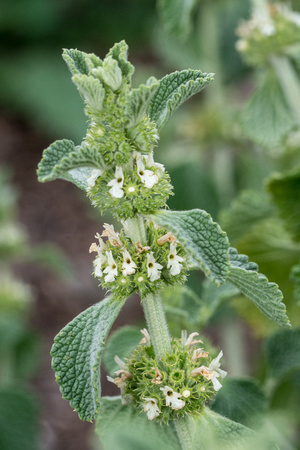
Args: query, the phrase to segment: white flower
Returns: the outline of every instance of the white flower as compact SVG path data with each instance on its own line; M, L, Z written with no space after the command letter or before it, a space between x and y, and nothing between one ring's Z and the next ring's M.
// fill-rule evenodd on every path
M227 374L227 372L221 369L220 368L220 359L223 355L223 351L220 351L219 355L214 359L210 363L209 367L203 366L193 370L191 373L192 376L196 376L200 374L210 381L212 381L215 391L218 391L222 386L221 384L217 378L221 377L223 379Z
M104 270L103 272L108 275L105 276L105 282L111 282L115 281L115 277L118 274L117 265L113 258L111 250L110 252L106 251L107 261L108 265Z
M196 349L195 349L192 356L192 361L194 362L198 360L196 359L202 358L206 358L208 356L209 352L203 350L203 348L198 348Z
M104 171L99 169L92 169L90 176L87 179L88 188L94 187L96 179L101 176L102 176Z
M116 233L114 230L114 226L106 223L103 224L105 230L104 230L101 236L104 237L108 237L108 239L112 246L121 248L123 245L119 237L119 233ZM99 238L97 235L95 236Z
M140 344L146 344L146 347L149 347L151 344L151 339L149 334L146 328L145 328L141 330L140 330L143 335L144 336L140 342Z
M177 410L183 408L185 405L185 401L181 400L180 401L181 394L176 392L171 388L168 386L163 387L165 388L160 388L160 389L166 397L166 406L171 406L172 409Z
M147 168L148 167L154 167L158 169L162 172L166 171L165 170L165 168L163 164L158 163L154 162L152 153L145 156L144 156Z
M97 235L95 236L99 241L99 246L95 243L93 243L90 247L89 252L96 252L99 254L96 258L93 263L94 267L94 275L97 277L103 277L102 266L106 263L107 259L106 255L104 253L106 249L106 245L101 238L99 234L95 234Z
M141 156L137 158L137 172L142 182L146 187L150 189L159 181L158 177L153 171L146 169L144 164L142 160L142 156Z
M118 166L116 166L115 173L115 178L110 181L107 185L107 186L111 186L111 189L109 191L112 197L118 198L122 198L124 195L123 187L124 177L122 167Z
M163 267L161 264L155 262L154 255L153 257L153 252L151 252L146 255L147 257L147 274L150 279L152 282L159 279L161 274L160 272Z
M157 405L157 400L152 398L143 398L146 402L144 406L144 410L147 414L148 419L151 420L155 419L159 415L161 411L159 409Z
M194 340L194 336L200 335L198 334L200 333L196 332L191 333L187 338L187 332L186 330L182 330L181 336L182 344L183 345L190 347L195 344L202 343L204 343L200 340Z
M171 242L170 247L170 251L168 257L168 262L167 266L168 270L170 267L170 272L173 276L177 275L181 272L182 266L182 264L179 264L185 260L177 254L176 249L176 243Z
M130 255L128 251L124 249L123 254L122 273L124 276L132 274L134 274L137 267L133 260L132 260Z

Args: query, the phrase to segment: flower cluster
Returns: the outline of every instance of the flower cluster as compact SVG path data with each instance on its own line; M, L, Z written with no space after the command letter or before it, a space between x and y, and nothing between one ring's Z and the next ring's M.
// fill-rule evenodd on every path
M103 211L110 210L115 218L126 220L133 217L137 214L148 214L156 210L164 207L167 199L172 192L172 188L168 176L163 165L158 163L154 162L152 153L144 154L135 151L132 153L130 161L124 167L117 165L106 171L98 169L94 169L87 181L89 186L88 194L94 206L99 207Z
M237 33L240 38L237 43L237 48L241 53L250 65L255 65L263 63L267 61L271 55L284 53L285 49L293 45L298 45L300 37L300 14L291 11L287 5L281 4L269 4L269 11L265 15L260 13L253 16L251 20L242 23L237 29Z
M209 356L209 352L198 346L202 341L194 338L199 333L192 333L188 338L186 332L182 332L182 339L172 339L172 351L163 358L158 360L155 355L146 329L142 330L144 337L134 353L125 363L115 356L115 360L120 368L116 373L116 378L108 377L109 381L114 383L121 389L122 404L132 404L145 412L149 420L158 419L166 422L186 413L193 413L201 411L206 402L213 397L222 386L219 380L224 378L227 373L220 368L220 360L223 355L222 350L214 360Z
M102 235L98 234L95 236L99 243L93 243L90 248L90 252L96 252L97 256L94 261L94 275L99 279L102 286L111 291L118 297L128 296L135 291L140 291L143 296L150 292L154 293L165 285L171 285L184 282L186 277L187 266L184 249L181 245L171 233L164 229L156 227L152 222L147 222L145 229L146 229L147 242L143 245L139 242L134 243L122 233L116 233L112 225L104 224L104 230ZM102 238L107 238L106 243Z

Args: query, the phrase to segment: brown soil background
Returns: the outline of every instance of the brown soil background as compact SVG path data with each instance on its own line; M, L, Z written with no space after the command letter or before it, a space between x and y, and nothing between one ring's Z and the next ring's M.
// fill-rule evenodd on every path
M12 182L18 193L18 220L27 233L30 245L34 246L43 243L54 244L59 247L70 261L74 269L74 277L66 279L40 264L28 263L18 264L15 269L17 276L33 287L35 299L30 318L30 327L40 335L42 349L39 369L31 384L38 398L40 406L40 438L42 450L92 450L91 440L94 433L93 424L80 421L77 414L61 396L51 365L50 351L54 337L60 329L81 312L104 297L104 292L98 287L95 279L91 276L93 256L89 254L88 250L96 232L102 230L102 220L91 207L84 195L79 189L67 182L59 181L43 184L37 182L36 169L43 151L54 139L39 134L21 119L2 117L0 119L0 165L8 166L12 172ZM144 319L138 297L134 297L127 302L112 329ZM104 395L115 395L119 392L112 384L107 382L104 369L102 371L102 391Z

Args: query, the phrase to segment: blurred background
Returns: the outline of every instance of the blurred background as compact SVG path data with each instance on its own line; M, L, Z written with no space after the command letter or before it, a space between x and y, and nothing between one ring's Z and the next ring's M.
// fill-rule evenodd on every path
M124 39L129 46L129 60L137 67L132 82L136 87L152 75L161 78L172 71L193 68L216 73L214 83L182 107L163 130L159 146L155 151L155 159L165 165L171 176L175 194L168 203L171 209L204 208L228 233L231 243L257 263L270 280L277 282L285 295L289 315L294 325L299 325L299 264L300 256L299 239L282 222L265 190L265 180L273 173L295 168L299 163L299 127L286 114L274 119L272 124L252 123L263 106L249 103L257 88L259 76L266 69L264 63L253 68L244 61L236 49L236 30L242 20L250 18L251 6L248 0L197 1L190 16L174 27L162 2L151 0L14 0L1 6L0 23L1 78L0 87L0 284L0 429L6 429L7 438L0 437L0 445L2 449L87 450L101 447L93 436L93 424L81 422L61 395L51 367L50 351L54 337L64 325L86 308L103 298L104 294L92 276L92 257L87 250L105 221L89 204L83 193L67 182L59 181L43 185L37 182L36 169L44 149L55 140L66 138L80 144L88 126L82 103L61 56L62 48L74 48L103 57L114 43ZM246 302L241 302L231 291L218 295L203 283L203 277L198 273L190 276L186 293L167 292L164 301L172 332L178 336L181 328L206 333L213 346L234 349L227 358L227 370L231 376L250 376L264 381L267 363L263 342L279 329ZM113 332L125 324L144 327L142 310L138 298L134 297L128 301L113 327ZM118 390L106 381L106 368L102 371L104 395L117 394ZM286 394L285 389L275 397L280 409L288 406L281 403ZM294 382L299 400L299 367ZM298 75L299 51L293 61ZM264 104L275 97L259 96ZM289 2L297 12L300 1ZM262 127L270 133L266 143Z

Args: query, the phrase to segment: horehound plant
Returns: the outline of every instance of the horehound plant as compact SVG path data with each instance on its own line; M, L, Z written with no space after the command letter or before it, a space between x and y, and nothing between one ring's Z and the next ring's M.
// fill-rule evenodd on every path
M95 55L75 50L65 50L63 56L72 74L72 78L84 101L89 124L86 136L79 146L68 140L56 141L45 150L38 171L39 181L44 182L59 178L72 182L85 191L92 204L104 214L107 210L122 226L118 233L112 225L104 224L104 230L95 236L97 242L91 243L90 252L95 252L94 275L109 293L105 299L84 311L71 322L56 336L52 350L53 368L63 396L79 414L80 419L89 421L96 420L101 433L101 403L100 364L107 336L113 323L127 299L134 292L140 293L147 325L142 331L144 337L131 356L124 361L115 355L119 368L110 380L120 388L123 407L136 409L152 422L175 424L179 440L177 448L192 449L211 445L208 436L230 442L230 449L253 434L250 430L213 412L207 407L207 403L221 387L226 372L220 368L222 352L211 356L194 331L189 337L184 330L180 339L170 337L159 293L167 286L184 283L189 270L198 269L218 285L230 283L249 298L268 318L283 326L289 326L281 293L275 283L269 283L264 275L258 273L258 267L230 246L226 235L205 211L197 209L189 211L169 211L166 202L172 191L169 177L163 165L154 161L153 151L158 143L160 130L180 104L213 81L213 75L196 70L185 70L168 75L158 81L153 76L135 90L130 86L134 68L127 59L127 45L123 41L114 45L103 61Z

